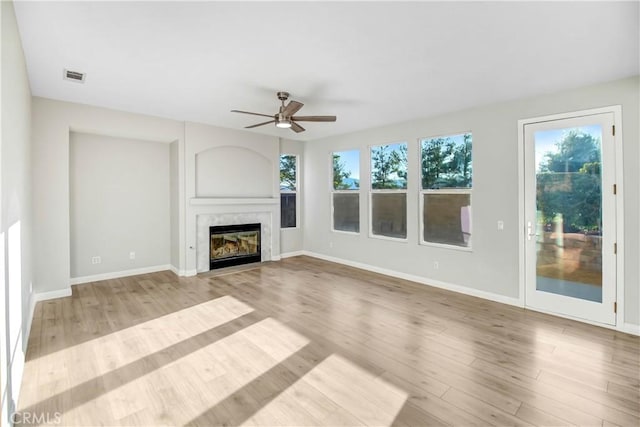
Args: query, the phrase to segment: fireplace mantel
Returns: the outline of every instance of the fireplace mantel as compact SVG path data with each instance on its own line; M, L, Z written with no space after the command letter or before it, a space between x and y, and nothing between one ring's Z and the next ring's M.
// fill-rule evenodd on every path
M190 205L275 205L280 202L280 198L228 198L190 198Z

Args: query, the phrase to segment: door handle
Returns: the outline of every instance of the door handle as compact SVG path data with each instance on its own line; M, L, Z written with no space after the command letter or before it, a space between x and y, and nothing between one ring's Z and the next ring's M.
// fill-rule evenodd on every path
M533 231L533 225L531 221L530 220L527 224L527 240L531 240L532 237L537 236L539 235Z

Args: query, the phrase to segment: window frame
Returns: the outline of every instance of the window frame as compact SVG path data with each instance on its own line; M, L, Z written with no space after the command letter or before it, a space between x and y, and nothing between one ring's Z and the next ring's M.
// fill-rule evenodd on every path
M405 140L401 140L399 141L387 142L368 145L368 166L369 182L368 213L368 237L370 238L405 243L409 242L408 211L409 163L408 154L409 142ZM405 144L407 148L407 162L406 166L407 170L407 188L401 189L373 189L373 181L372 176L373 172L372 163L372 148L388 145L395 145L397 144ZM394 237L374 234L373 231L373 194L399 194L401 193L405 195L406 210L405 213L405 222L407 226L406 234L405 238Z
M345 149L338 151L330 151L329 156L330 174L329 178L330 200L330 216L331 232L336 233L358 236L362 233L362 225L360 222L360 215L362 207L361 198L362 187L361 185L356 189L338 190L334 188L333 181L333 155L337 152L354 151L358 151L358 162L361 167L361 148L353 148L351 149ZM359 232L340 230L335 229L334 218L334 194L357 194L359 203L358 210ZM363 183L361 175L359 179L359 184Z
M418 204L419 208L419 245L468 252L473 252L473 211L473 207L471 210L471 221L472 227L471 238L468 246L462 246L426 241L424 238L425 220L424 222L425 195L430 194L468 194L470 206L473 206L473 169L471 174L472 180L472 186L465 188L458 188L454 187L437 189L423 189L422 184L423 178L422 155L423 146L422 143L423 140L443 138L460 135L472 134L472 163L473 161L473 131L468 131L454 132L431 136L421 137L417 138L418 148L419 180Z
M282 194L295 194L296 196L295 206L296 212L296 225L293 227L282 227L282 218L280 221L280 230L293 230L300 229L300 212L299 181L300 173L299 169L300 161L300 157L298 154L288 153L280 153L279 158L279 163L283 156L291 156L295 157L295 190L284 190L280 188L280 182L279 184L280 192L279 190L280 202L280 210L282 210ZM280 171L280 162L279 164L279 173Z

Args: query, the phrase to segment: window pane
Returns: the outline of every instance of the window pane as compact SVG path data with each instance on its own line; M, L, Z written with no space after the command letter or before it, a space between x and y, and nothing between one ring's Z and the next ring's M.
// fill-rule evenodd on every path
M360 179L359 174L359 150L350 150L352 151L333 152L333 190L356 190L360 188L359 183Z
M359 232L359 193L352 194L338 193L333 193L333 218L334 230L353 232Z
M472 133L462 134L421 140L421 171L422 189L457 188L472 188Z
M372 189L407 189L407 143L398 143L371 147L371 175Z
M429 193L423 195L424 211L423 217L424 231L424 241L465 247L469 247L471 243L471 194L439 194Z
M296 193L281 193L281 228L287 228L296 227Z
M297 182L296 159L296 155L280 155L280 190L291 191L295 191Z
M372 234L397 238L407 238L407 227L406 220L407 214L406 197L406 193L372 193Z

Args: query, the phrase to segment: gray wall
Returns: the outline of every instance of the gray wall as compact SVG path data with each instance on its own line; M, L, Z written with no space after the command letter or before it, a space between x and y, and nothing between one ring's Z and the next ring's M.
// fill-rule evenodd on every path
M640 324L639 259L639 173L638 162L640 155L638 147L639 79L636 77L527 99L502 103L310 142L305 145L305 193L315 195L304 199L304 248L313 252L477 290L509 298L519 298L518 187L518 120L557 113L581 110L612 105L622 105L623 113L625 209L625 322L633 324ZM419 216L418 193L418 138L459 133L463 131L473 131L473 252L468 252L418 245ZM368 155L369 146L405 140L409 145L408 224L409 235L406 243L368 238L368 189L370 185ZM357 236L330 232L330 151L361 149L361 233ZM504 220L504 231L497 231L497 220ZM434 269L434 261L438 261L439 269Z
M304 197L305 193L304 188L304 172L305 167L304 160L304 143L299 141L280 139L280 154L292 154L298 156L298 192L297 197L298 220L297 227L293 228L280 229L280 239L281 253L285 255L301 251L304 247L304 212L305 204Z
M31 186L30 174L31 170L31 97L23 51L18 31L12 1L2 1L0 5L1 25L1 106L0 175L1 179L0 192L0 281L2 282L0 300L0 388L2 404L0 424L8 424L8 416L18 396L21 381L26 346L31 318L30 304L33 297L31 289L32 279L32 247Z
M72 132L70 136L70 195L71 277L75 278L156 266L167 266L170 262L170 144ZM101 256L101 264L92 264L91 259L95 256ZM135 259L130 260L130 252L135 252Z

